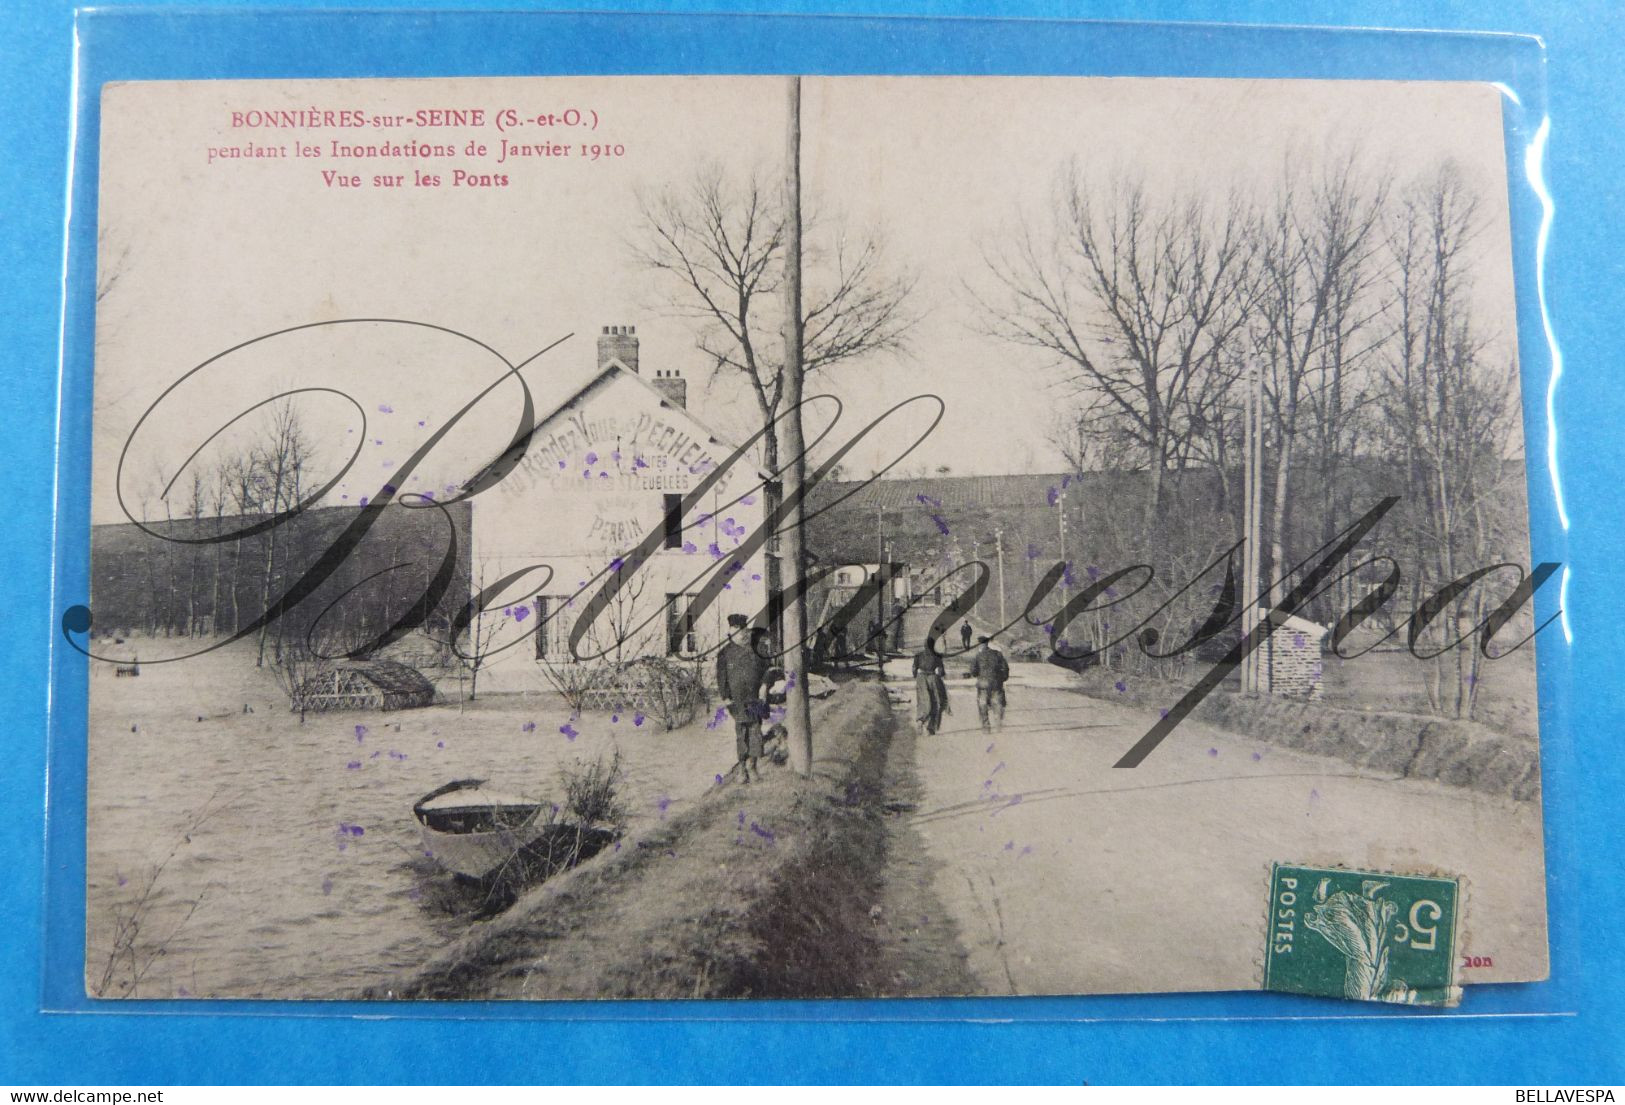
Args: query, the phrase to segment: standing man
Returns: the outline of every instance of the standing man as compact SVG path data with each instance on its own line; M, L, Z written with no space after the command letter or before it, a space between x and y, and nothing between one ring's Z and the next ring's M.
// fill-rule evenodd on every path
M975 681L978 712L983 731L992 731L989 714L996 710L997 725L1001 731L1007 702L1004 688L1010 674L1008 663L1000 651L991 648L989 636L980 636L979 648L971 663L970 672Z
M972 627L967 618L961 623L960 632L962 643L962 650L966 652L970 651L973 632Z
M760 759L763 748L763 721L769 715L765 699L765 688L769 674L769 665L765 653L766 633L754 634L747 631L748 620L743 614L728 615L729 640L719 652L717 663L717 679L720 698L735 722L737 766L741 782L749 783L753 774L760 780Z

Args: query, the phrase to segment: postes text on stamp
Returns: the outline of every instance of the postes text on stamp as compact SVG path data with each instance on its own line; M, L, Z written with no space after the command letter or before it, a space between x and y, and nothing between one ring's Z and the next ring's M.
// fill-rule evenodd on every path
M1276 864L1272 868L1264 989L1310 995L1407 1004L1454 1005L1460 999L1454 976L1460 888L1456 878L1399 875L1366 871Z

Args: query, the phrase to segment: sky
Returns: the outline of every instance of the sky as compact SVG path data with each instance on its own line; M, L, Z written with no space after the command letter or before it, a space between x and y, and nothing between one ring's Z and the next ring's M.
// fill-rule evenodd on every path
M482 389L497 385L403 483L414 491L459 483L514 433L519 393L506 368L565 338L523 370L542 412L590 375L602 325L636 325L644 370L677 369L691 380L690 407L725 434L745 435L754 406L735 380L712 380L692 322L673 308L673 287L636 264L637 194L688 181L709 163L734 176L783 165L785 83L780 78L609 78L141 83L104 90L92 515L96 522L124 520L124 510L162 517L157 495L200 445L198 468L256 427L264 411L233 417L281 391L296 391L321 466L356 458L330 500L356 502L393 478L414 451ZM863 78L807 78L803 106L804 193L823 224L881 237L888 265L915 278L907 349L845 364L808 389L841 397L847 432L913 394L941 396L942 421L905 463L964 474L1059 470L1064 461L1048 440L1065 377L1034 351L989 338L978 325L977 290L987 286L983 250L1022 223L1044 227L1058 169L1074 161L1087 181L1135 174L1155 196L1265 194L1284 169L1357 148L1373 174L1402 182L1451 158L1482 198L1485 231L1474 245L1475 305L1481 323L1510 342L1513 315L1505 158L1498 91L1475 84L1044 78ZM287 130L233 126L234 111L350 110L365 118L403 116L402 127ZM924 431L934 405L914 404L895 432L872 435L853 452L848 468L867 474ZM331 141L359 144L414 140L454 146L456 158L333 159ZM505 174L507 186L413 186L413 171ZM420 110L483 110L482 125L417 126ZM571 147L569 156L532 154L495 165L501 140ZM320 326L221 352L284 328L357 317L412 321ZM210 157L210 148L281 147L282 157ZM187 470L170 493L170 511L182 514ZM397 172L407 187L377 188L373 177ZM532 123L498 128L504 108ZM570 108L597 128L562 124ZM299 157L295 142L324 150L323 157ZM323 173L362 177L354 189ZM179 380L135 434L138 419Z

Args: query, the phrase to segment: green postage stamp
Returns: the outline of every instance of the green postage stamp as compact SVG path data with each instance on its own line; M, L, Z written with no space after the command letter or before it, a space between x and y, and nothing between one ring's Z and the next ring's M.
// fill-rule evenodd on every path
M1275 864L1272 869L1264 990L1407 1004L1455 1005L1459 1000L1460 989L1454 985L1460 887L1455 878L1398 875L1356 870Z

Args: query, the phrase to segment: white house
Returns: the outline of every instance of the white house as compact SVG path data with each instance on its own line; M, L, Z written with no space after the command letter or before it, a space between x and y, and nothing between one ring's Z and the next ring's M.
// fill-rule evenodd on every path
M499 483L472 499L471 583L476 593L509 578L481 616L478 650L485 655L481 678L522 687L540 662L557 664L602 654L624 659L653 655L691 657L711 651L725 636L726 616L738 612L763 625L769 617L764 543L755 543L764 519L763 475L751 457L727 464L737 446L722 439L687 408L687 383L677 371L642 369L635 327L605 327L598 339L596 364L548 393L568 396L538 422L522 462ZM572 654L570 634L592 598L616 571L626 572L620 592L589 625ZM717 600L695 613L695 599L710 582L721 579ZM650 557L634 569L626 565L630 553L648 539L654 547ZM682 504L721 467L720 477L685 511Z

